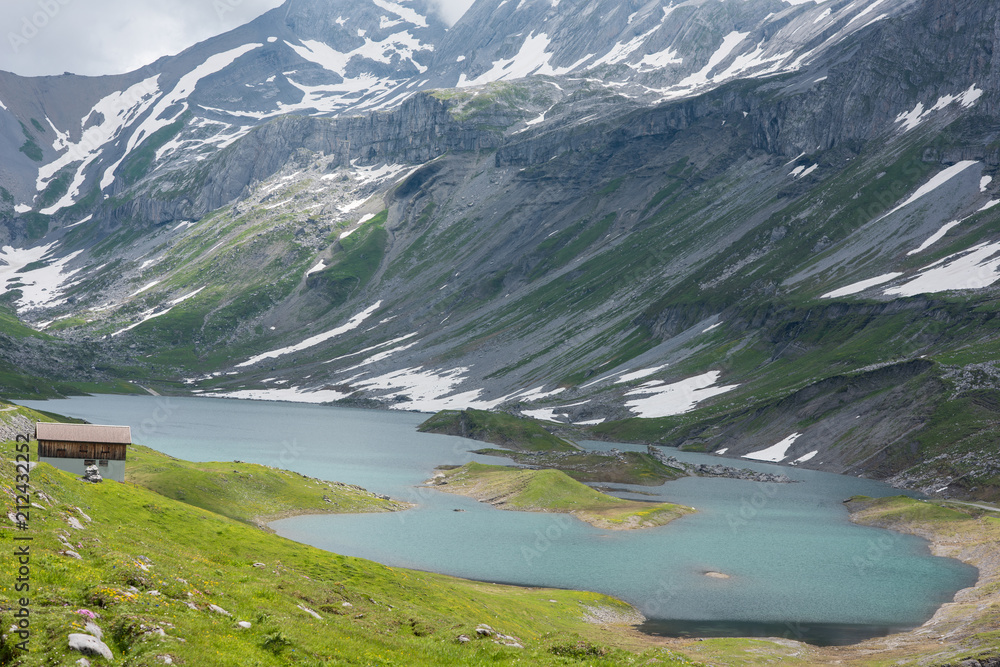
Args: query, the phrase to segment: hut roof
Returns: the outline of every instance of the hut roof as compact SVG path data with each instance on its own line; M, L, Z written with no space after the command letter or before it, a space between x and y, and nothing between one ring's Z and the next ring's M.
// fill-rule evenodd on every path
M129 426L119 426L84 424L70 424L38 422L36 426L36 439L56 441L116 444L131 444L131 430Z

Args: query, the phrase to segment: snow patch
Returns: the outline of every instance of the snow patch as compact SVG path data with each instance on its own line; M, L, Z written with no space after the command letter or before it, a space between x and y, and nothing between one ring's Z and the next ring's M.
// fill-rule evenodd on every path
M516 398L521 401L536 401L545 399L559 394L566 390L563 386L546 392L543 385L536 388L512 394L504 399L509 400Z
M381 8L398 16L405 21L419 27L428 27L425 17L421 15L414 10L393 2L386 0L371 0L374 4Z
M466 379L467 367L458 367L448 370L409 368L395 371L373 378L358 382L354 386L371 390L390 390L383 398L408 398L409 400L395 402L390 407L394 409L411 410L426 412L435 412L445 409L489 409L500 404L504 399L489 401L479 399L483 391L476 389L456 394L457 389Z
M787 451L791 446L801 435L800 433L794 433L776 444L763 450L746 454L741 457L743 458L762 461L775 462L782 462L787 456Z
M120 136L125 128L133 122L151 106L158 91L158 75L135 84L124 91L118 91L100 99L81 121L81 137L79 142L73 143L69 140L69 133L57 133L57 138L53 144L53 150L64 151L52 162L40 167L35 187L41 192L58 173L67 168L75 169L71 183L64 196L57 202L42 211L45 215L52 215L63 207L73 205L85 180L85 171L101 154L105 146ZM91 118L101 117L101 122L86 127Z
M8 246L0 247L0 260L6 264L0 266L0 294L10 291L10 286L17 285L22 294L17 303L26 310L55 306L64 301L59 298L65 282L82 269L66 271L66 265L83 252L78 251L42 267L26 272L22 270L31 263L44 261L57 244L53 243L33 248L18 249Z
M202 79L220 71L230 65L237 59L253 50L263 47L263 43L250 43L210 56L200 65L180 79L170 93L159 98L152 110L139 127L135 129L128 141L125 153L120 160L107 169L101 183L102 190L113 184L115 179L114 173L118 167L131 153L134 149L158 130L172 123L188 109L188 99ZM177 105L181 107L172 114L166 114L167 110Z
M871 287L885 283L895 279L902 275L902 272L893 272L857 282L823 295L821 298L838 298L859 293Z
M708 76L749 34L749 32L743 33L736 31L732 31L724 37L722 43L713 54L706 65L700 70L690 75L677 84L678 87L684 87L691 88L703 85L709 82Z
M625 396L646 396L627 401L625 405L639 417L654 418L682 414L690 411L700 402L714 396L736 389L740 385L733 385L713 387L720 376L721 371L710 371L704 374L659 387L640 388L627 392Z
M225 393L219 392L207 392L200 395L207 397L222 398L231 398L251 400L263 400L318 404L332 402L345 398L350 394L328 389L310 390L297 387L288 387L286 388L274 388L239 390Z
M246 361L236 365L236 368L250 366L266 359L271 359L310 348L332 339L356 328L376 311L383 303L379 301L367 309L351 318L346 324L321 334L313 336L295 345L257 355Z
M417 333L412 333L401 337L372 346L323 362L325 364L327 364L369 352L374 350L401 342L418 335Z
M995 257L1000 251L1000 242L990 244L984 243L962 252L957 253L924 268L918 277L898 287L885 290L885 295L906 296L955 290L980 289L991 285L1000 279L1000 258Z
M980 182L980 191L984 193L991 182L992 182L993 178L992 176L982 176Z
M562 411L557 409L547 409L521 410L522 414L535 419L556 422L565 421L559 419L557 415L566 414Z
M192 298L198 294L206 288L204 286L194 291L184 295L169 302L172 307Z
M68 229L85 223L89 221L93 218L93 214L92 214L79 221L66 226L65 229Z
M978 163L976 160L963 160L945 169L937 174L925 184L919 188L908 198L903 202L888 212L879 217L877 220L883 219L889 216L914 202L938 188L966 169Z
M792 462L793 465L806 462L812 459L819 454L818 450L815 450L800 457Z
M158 284L163 281L158 279L151 282L147 284L142 287L137 291L131 294L129 297L130 298L134 297L150 289Z
M495 61L491 69L472 80L467 80L464 71L456 84L457 88L483 85L494 81L524 78L530 75L543 75L560 76L572 71L594 56L590 53L568 67L552 67L549 62L554 54L546 51L551 41L547 34L543 33L536 35L532 33L523 42L518 52L512 58Z
M914 129L927 119L933 113L941 110L953 103L957 102L965 109L971 108L980 98L984 91L978 88L974 83L970 88L961 93L954 95L946 95L939 97L936 103L930 108L925 110L924 104L919 102L911 111L899 114L895 120L896 123L902 123L904 132Z
M668 363L654 368L640 370L620 375L615 382L616 384L621 383L628 382L646 377L660 371L668 366Z
M957 220L947 223L915 249L908 252L907 255L911 256L919 253L931 246L945 236L951 229L960 224L963 221Z
M323 271L326 267L325 261L320 259L317 264L306 273L307 277L315 273Z

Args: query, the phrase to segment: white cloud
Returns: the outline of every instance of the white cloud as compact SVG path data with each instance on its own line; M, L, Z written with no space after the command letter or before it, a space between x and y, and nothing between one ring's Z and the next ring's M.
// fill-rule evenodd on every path
M437 11L440 16L449 26L455 24L473 3L473 0L431 0L431 4Z
M280 0L81 0L4 0L0 5L0 69L27 76L56 75L68 72L85 75L117 74L136 70L164 56L173 55L197 43L245 24L264 13L283 4ZM446 24L453 25L472 4L472 0L430 0Z

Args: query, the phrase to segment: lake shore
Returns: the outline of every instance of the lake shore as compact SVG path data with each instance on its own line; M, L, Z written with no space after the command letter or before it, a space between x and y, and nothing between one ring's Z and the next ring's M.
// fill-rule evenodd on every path
M959 560L977 568L980 574L975 585L958 591L951 602L944 603L928 621L913 630L867 641L840 650L859 664L868 663L877 655L880 661L928 653L935 655L936 664L959 663L966 659L980 659L982 651L988 651L988 657L997 658L995 642L990 642L983 634L1000 629L1000 543L1000 513L964 508L943 507L935 503L897 497L877 499L852 499L847 505L851 520L856 523L913 535L927 539L932 555Z

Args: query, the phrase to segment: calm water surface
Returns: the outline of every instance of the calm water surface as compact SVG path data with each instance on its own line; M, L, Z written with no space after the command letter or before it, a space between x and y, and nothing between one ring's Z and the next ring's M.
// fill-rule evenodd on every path
M416 509L394 514L303 516L271 524L280 535L341 554L486 581L598 591L630 601L649 618L645 631L670 635L744 635L787 636L822 644L845 643L921 624L958 590L975 583L977 571L957 561L933 557L920 538L850 524L841 501L852 495L897 495L900 491L874 481L749 461L727 462L742 467L785 473L798 482L778 485L726 479L686 478L657 487L614 486L622 497L682 503L699 511L663 527L634 531L602 531L565 515L501 511L474 501L423 487L437 465L504 461L469 453L483 444L472 440L415 432L427 415L294 404L198 398L95 396L24 404L102 423L131 425L135 441L176 457L194 461L239 460L283 467L316 477L355 484L419 504ZM715 456L671 451L680 460L720 462ZM707 578L707 571L727 573L730 579ZM608 443L583 442L583 446L607 450Z

